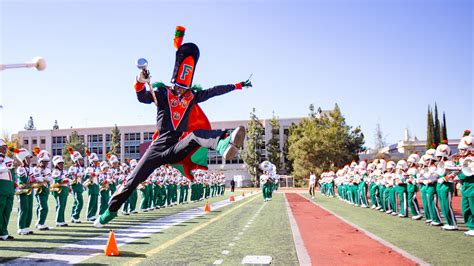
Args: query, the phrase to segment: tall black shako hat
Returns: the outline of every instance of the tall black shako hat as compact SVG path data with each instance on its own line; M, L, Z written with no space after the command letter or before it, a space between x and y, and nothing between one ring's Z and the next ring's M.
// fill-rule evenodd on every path
M180 46L176 52L176 59L172 78L170 82L182 88L189 89L192 85L194 75L196 66L200 55L199 48L193 43L185 43Z

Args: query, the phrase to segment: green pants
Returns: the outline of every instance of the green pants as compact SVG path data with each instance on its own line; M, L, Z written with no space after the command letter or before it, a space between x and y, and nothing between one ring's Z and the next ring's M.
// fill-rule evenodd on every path
M19 195L19 199L18 218L18 228L21 229L29 228L31 224L32 220L33 212L33 193L29 194L31 195L23 194Z
M419 207L419 206L416 195L417 190L417 186L413 184L408 183L407 186L407 196L408 206L413 216L417 216L421 214Z
M420 192L422 200L422 203L424 211L425 219L429 221L431 221L431 215L428 203L427 190L428 185L421 184L420 187Z
M99 214L101 215L108 209L108 205L110 193L109 190L102 190L104 191L100 191L100 201Z
M373 206L379 206L379 204L377 204L376 192L378 188L377 186L373 181L369 186L369 193L372 207Z
M408 214L408 210L407 193L407 189L406 184L401 184L403 185L397 185L395 188L395 190L398 196L400 204L400 211L399 209L400 214L407 218Z
M60 193L56 192L53 192L53 195L56 201L56 223L64 223L65 221L65 210L67 202L68 194L69 194L68 187L62 187L62 189Z
M88 206L87 211L87 219L89 219L96 216L97 211L98 207L98 199L99 195L97 194L89 194Z
M440 217L438 207L437 208L438 197L436 189L436 184L431 184L426 186L427 201L428 207L430 211L431 219L433 222L440 223Z
M464 196L463 194L461 203L463 216L465 221L465 225L471 230L474 230L474 196Z
M394 187L389 187L388 189L389 197L389 201L390 207L393 212L397 212L396 196L396 192Z
M13 194L9 195L0 195L0 236L4 236L9 235L8 230L8 226L13 206L14 196Z
M161 203L160 201L161 197L161 193L159 185L154 185L153 188L153 205L155 208L160 207Z
M360 203L367 206L368 205L367 198L367 184L365 182L361 181L359 184L358 189L359 199ZM328 185L329 186L332 185L328 183ZM330 195L330 192L327 194ZM329 191L329 188L328 186L328 190Z
M37 203L37 207L36 212L38 220L37 224L42 225L45 223L48 213L49 210L48 205L49 188L43 187L42 188L42 192L40 193L36 193L35 195Z
M183 204L184 200L184 190L185 190L183 185L179 186L179 204Z
M76 193L74 190L72 196L73 194L74 202L72 208L72 218L78 220L80 219L80 214L82 210L83 206L83 193L78 191Z
M129 198L130 206L130 211L132 212L136 210L137 203L138 199L138 194L137 190L134 190L131 194Z
M142 199L141 200L140 208L142 211L148 209L149 199L149 192L147 188L147 186L144 186L146 187L140 190L140 194Z
M449 182L444 182L442 183L438 183L437 188L437 192L439 200L442 213L446 220L446 223L451 226L457 226L456 219L454 212L452 208L452 198L454 191L454 184Z
M380 204L383 210L385 211L389 210L388 209L386 205L386 198L387 194L386 191L386 187L383 185L379 185L379 196Z
M165 207L166 203L167 196L166 193L166 187L164 186L160 186L160 207Z

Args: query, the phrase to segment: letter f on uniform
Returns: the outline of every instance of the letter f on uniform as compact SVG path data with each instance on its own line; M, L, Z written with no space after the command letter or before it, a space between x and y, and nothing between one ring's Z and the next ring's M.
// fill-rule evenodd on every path
M189 65L184 64L186 65L183 66L183 70L180 77L181 80L185 80L187 75L191 74L193 67Z

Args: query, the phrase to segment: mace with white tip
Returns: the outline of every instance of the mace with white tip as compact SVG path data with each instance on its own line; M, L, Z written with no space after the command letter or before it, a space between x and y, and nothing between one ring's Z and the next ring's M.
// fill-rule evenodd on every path
M32 61L24 63L14 64L0 64L0 71L2 71L6 69L21 68L35 68L39 71L41 71L45 69L46 67L46 62L44 58L40 57L34 57Z

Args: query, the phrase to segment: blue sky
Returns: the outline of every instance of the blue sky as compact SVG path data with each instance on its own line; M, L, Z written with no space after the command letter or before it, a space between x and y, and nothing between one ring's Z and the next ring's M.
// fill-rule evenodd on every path
M155 123L154 106L137 103L132 84L137 71L134 61L141 56L148 59L154 81L169 82L174 64L173 34L176 25L187 26L185 42L195 42L202 52L193 81L207 87L244 80L253 72L253 88L212 99L201 105L211 121L246 119L254 106L260 118L270 118L273 111L281 118L306 116L311 103L328 110L338 103L350 126L360 125L366 136L367 146L371 147L376 123L380 123L389 143L402 139L404 128L408 127L413 134L422 139L426 137L426 112L428 104L438 103L439 111L446 111L449 137L458 137L465 128L473 128L473 46L473 2L460 0L442 1L393 0L389 1L206 1L173 1L22 1L2 0L0 6L1 54L0 63L22 62L41 54L47 61L47 69L42 72L24 69L0 72L0 104L4 105L0 120L2 131L13 133L21 130L31 114L38 129L49 129L57 119L61 128L145 124Z

